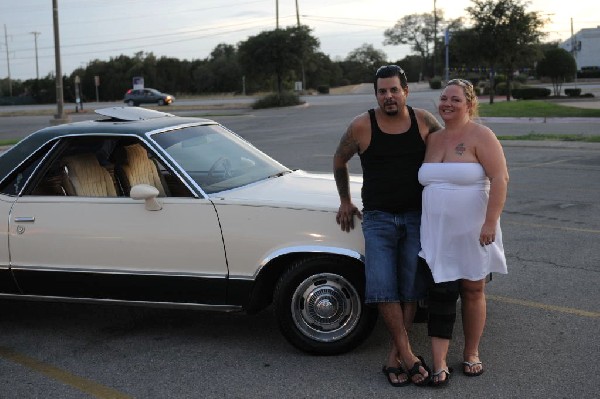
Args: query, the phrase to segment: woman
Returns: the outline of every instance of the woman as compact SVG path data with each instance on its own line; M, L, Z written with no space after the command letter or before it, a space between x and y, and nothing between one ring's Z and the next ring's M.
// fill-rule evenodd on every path
M456 302L460 294L465 344L463 355L463 373L468 376L479 376L485 371L479 357L479 344L486 320L486 305L484 292L485 278L490 272L507 273L499 220L505 202L509 177L505 159L501 145L493 132L488 128L472 120L477 114L478 103L472 83L461 79L454 79L448 82L441 95L438 110L445 123L445 128L429 135L424 163L419 170L419 180L424 187L421 232L421 257L425 259L432 273L434 283L430 289L429 302L430 318L428 324L429 334L432 338L433 370L430 385L443 386L448 383L451 371L445 363L456 313Z

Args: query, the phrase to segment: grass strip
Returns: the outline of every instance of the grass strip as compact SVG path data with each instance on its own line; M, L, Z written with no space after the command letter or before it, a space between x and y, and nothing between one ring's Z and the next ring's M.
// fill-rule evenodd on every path
M483 103L479 104L479 113L481 117L600 117L600 109L587 109L561 105L549 101L539 100L513 100L509 101L496 102L495 104Z
M531 133L525 135L503 136L496 136L500 140L510 140L533 141L560 141L583 142L600 142L600 136L589 136L577 134L543 134Z

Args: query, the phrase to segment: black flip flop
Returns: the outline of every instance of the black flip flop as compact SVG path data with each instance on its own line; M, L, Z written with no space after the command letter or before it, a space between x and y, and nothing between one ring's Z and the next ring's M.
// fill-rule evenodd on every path
M390 374L394 374L397 376L400 374L407 374L407 372L401 368L393 367L388 367L384 365L382 368L382 371L388 380L388 381L392 386L397 387L401 387L409 385L411 382L410 378L407 378L407 380L402 382L399 381L395 382L390 378Z
M409 378L412 383L417 386L427 386L430 380L431 372L430 368L426 364L421 356L416 356L420 361L415 362L411 368L408 371ZM422 376L419 370L419 367L423 367L429 375L419 382L412 381L412 377L418 374Z
M433 373L429 382L429 385L432 387L439 388L443 388L447 386L448 386L453 369L451 368L440 369L442 370ZM446 375L446 378L442 381L439 380L439 376L443 373L447 374ZM436 380L437 377L437 382Z
M464 366L466 366L470 368L468 369L473 369L471 368L478 365L482 365L481 361L474 362L470 362L464 361L463 364L463 374L469 377L474 377L479 376L484 373L484 370L483 365L481 370L477 372L468 372L464 370Z

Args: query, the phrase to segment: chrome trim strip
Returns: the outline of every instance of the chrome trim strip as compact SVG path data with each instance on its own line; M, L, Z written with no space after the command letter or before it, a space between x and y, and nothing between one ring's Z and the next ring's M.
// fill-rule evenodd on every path
M224 279L228 277L227 273L218 275L202 273L182 272L157 272L151 271L129 270L96 269L70 268L36 266L24 266L11 264L11 268L13 272L24 271L52 272L61 273L88 273L97 274L120 275L148 276L181 277L203 278L216 279Z
M252 276L236 275L229 275L230 280L255 280L266 265L273 260L278 257L289 254L300 253L329 254L336 255L340 255L356 259L363 263L365 262L364 255L357 251L345 248L333 247L325 246L308 245L304 246L298 246L282 248L272 252L260 262L260 265Z
M35 222L35 217L15 217L14 220L15 223L31 223Z
M231 305L217 305L203 304L187 303L165 302L139 301L133 301L106 299L84 298L75 298L55 296L16 295L14 294L0 294L1 299L49 302L86 303L93 304L107 304L135 306L146 307L163 308L189 309L219 311L222 312L238 312L243 311L243 307Z

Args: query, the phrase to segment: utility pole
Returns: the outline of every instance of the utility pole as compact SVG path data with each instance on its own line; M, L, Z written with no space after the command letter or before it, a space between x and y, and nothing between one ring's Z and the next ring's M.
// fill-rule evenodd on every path
M12 97L12 86L10 69L9 52L8 43L7 36L8 38L6 25L4 24L5 43L6 49L7 68L8 72L8 80L9 92L9 96Z
M436 41L437 35L437 15L436 0L434 0L434 25L433 46L432 66L433 72L433 77L435 77L436 73L436 62L435 62L437 46L437 39Z
M70 120L65 116L63 108L64 108L63 86L61 65L60 48L59 22L58 13L58 0L52 0L53 10L54 43L55 45L56 90L57 112L53 120L49 120L51 125L56 125L66 123Z
M445 41L445 82L447 83L449 79L449 48L450 34L449 29L447 26L446 28L444 37Z
M304 91L306 87L305 86L305 70L303 61L304 55L305 54L301 54L301 62L302 82L302 91ZM300 24L299 9L298 0L295 0L296 11L297 23L297 27L300 28Z
M276 2L276 29L279 29L279 0L275 0Z
M34 32L29 32L34 35L35 50L36 66L36 79L40 80L39 79L39 70L38 57L38 53L37 36L41 34L40 32Z
M573 18L570 19L571 31L571 51L573 58L574 56L575 62L577 59L577 43L575 35L574 37L573 22ZM576 70L574 78L575 88L577 88L577 62L576 64Z

